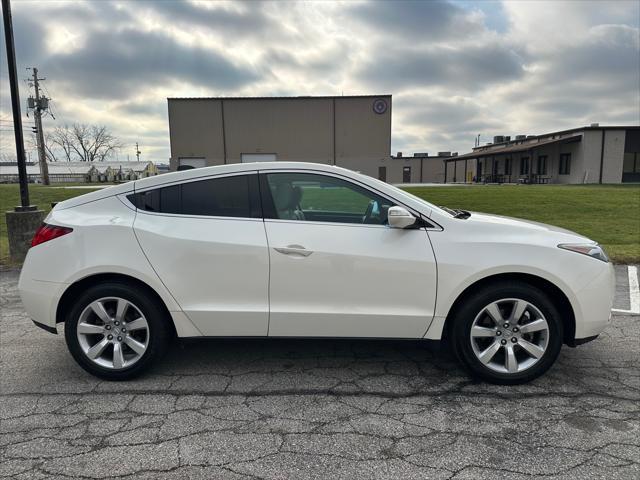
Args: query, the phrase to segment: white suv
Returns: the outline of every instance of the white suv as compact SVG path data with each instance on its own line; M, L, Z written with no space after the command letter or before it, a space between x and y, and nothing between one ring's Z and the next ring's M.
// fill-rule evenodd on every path
M53 333L62 322L70 352L84 369L104 379L125 379L137 375L159 357L172 337L342 337L446 340L469 372L491 382L509 384L526 382L544 373L554 363L562 344L575 345L594 339L608 325L614 290L614 273L605 253L595 242L566 230L509 218L440 208L378 180L337 167L317 164L281 162L217 166L162 175L101 190L57 204L36 234L21 273L19 288L26 310L38 325Z

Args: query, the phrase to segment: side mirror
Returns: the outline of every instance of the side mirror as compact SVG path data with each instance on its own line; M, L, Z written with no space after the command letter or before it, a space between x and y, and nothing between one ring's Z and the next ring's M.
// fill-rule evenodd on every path
M390 227L403 229L415 224L416 218L407 210L403 207L397 206L393 206L388 209L388 222Z

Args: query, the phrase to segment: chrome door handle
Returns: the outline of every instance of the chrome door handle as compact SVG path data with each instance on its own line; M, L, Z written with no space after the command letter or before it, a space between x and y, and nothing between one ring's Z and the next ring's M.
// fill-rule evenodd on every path
M307 257L313 253L312 251L306 249L302 246L298 245L289 245L286 247L274 247L274 250L280 253L287 255L299 255L305 257Z

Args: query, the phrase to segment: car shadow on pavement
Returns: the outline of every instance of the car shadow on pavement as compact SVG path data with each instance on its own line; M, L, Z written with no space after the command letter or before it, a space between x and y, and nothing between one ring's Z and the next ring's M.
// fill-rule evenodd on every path
M374 394L394 397L419 394L426 387L469 383L470 379L448 352L444 351L438 342L403 340L302 339L205 339L194 341L178 341L171 346L165 358L150 374L176 377L170 388L174 390L260 395L267 394Z

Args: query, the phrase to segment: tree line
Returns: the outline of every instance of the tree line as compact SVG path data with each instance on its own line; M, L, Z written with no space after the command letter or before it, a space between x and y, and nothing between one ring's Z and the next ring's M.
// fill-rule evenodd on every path
M113 156L125 145L111 133L106 126L90 125L76 123L72 125L59 126L45 134L45 150L48 161L52 162L59 161L78 161L85 162L104 161Z

